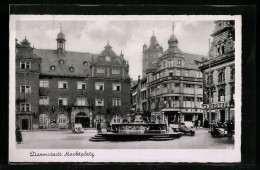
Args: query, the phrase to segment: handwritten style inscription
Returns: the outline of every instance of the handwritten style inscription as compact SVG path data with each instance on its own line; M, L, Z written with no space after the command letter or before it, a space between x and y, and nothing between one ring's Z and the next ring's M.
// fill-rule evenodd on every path
M84 152L77 151L71 152L69 151L65 152L65 154L61 152L49 152L41 153L33 151L31 151L30 154L31 157L38 156L45 156L47 157L52 156L56 157L54 156L74 156L85 157L89 157L94 158L95 154L91 152L84 151Z

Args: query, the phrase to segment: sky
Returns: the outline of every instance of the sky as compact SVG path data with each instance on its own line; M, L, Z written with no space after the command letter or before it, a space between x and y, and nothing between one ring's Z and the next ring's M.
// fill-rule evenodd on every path
M206 56L208 52L209 48L208 40L214 29L214 21L206 20L202 21L190 20L144 20L124 20L124 16L116 20L88 20L88 17L84 20L60 20L53 17L52 20L42 20L39 18L36 20L16 20L16 37L19 42L23 40L25 36L34 47L38 49L56 49L56 41L57 35L60 31L60 27L62 26L62 31L65 35L66 43L65 47L67 51L86 52L97 54L101 53L108 41L111 46L113 51L118 55L123 51L124 57L129 61L130 67L129 73L131 78L135 80L142 74L142 48L145 42L149 47L150 39L154 32L159 44L162 45L164 51L168 49L168 40L172 34L172 25L174 22L175 26L174 33L177 38L179 43L179 47L183 52L202 55Z

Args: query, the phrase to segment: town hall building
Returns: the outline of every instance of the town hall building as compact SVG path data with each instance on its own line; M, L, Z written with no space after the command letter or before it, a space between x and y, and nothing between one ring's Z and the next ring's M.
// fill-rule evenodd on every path
M126 119L130 109L130 88L129 63L124 59L124 54L116 55L108 41L103 51L99 54L92 54L88 53L67 51L65 47L66 42L65 35L61 29L57 36L57 47L55 50L49 49L36 49L32 47L26 37L20 44L16 39L16 124L24 130L29 130L41 128L70 128L73 123L81 123L84 128L94 127L100 122L104 127L106 123L118 123Z

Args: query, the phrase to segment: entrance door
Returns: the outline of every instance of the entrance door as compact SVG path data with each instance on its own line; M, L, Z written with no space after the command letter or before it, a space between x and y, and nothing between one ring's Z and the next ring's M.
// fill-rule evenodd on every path
M87 117L86 113L82 112L81 112L77 114L75 118L75 123L81 123L83 128L89 128L90 126L90 119L91 118Z
M225 122L225 110L220 110L220 122Z
M22 119L22 130L28 130L29 128L29 120L27 119Z

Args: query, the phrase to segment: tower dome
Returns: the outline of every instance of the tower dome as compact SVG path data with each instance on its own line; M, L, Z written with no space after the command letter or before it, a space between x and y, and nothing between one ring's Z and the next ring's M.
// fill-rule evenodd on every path
M173 32L169 40L168 41L169 44L174 42L177 43L178 43L178 41L175 35L174 34L174 30L175 26L173 23L172 28L172 30Z
M65 43L66 39L65 41L65 36L62 32L62 27L60 27L60 31L57 35L57 40L56 38L57 44L57 49L60 54L64 53L65 51Z
M61 32L59 34L58 32L57 39L65 39L65 35Z
M174 42L178 43L178 41L175 35L173 33L168 41L168 43L170 43Z

